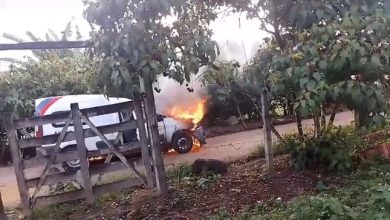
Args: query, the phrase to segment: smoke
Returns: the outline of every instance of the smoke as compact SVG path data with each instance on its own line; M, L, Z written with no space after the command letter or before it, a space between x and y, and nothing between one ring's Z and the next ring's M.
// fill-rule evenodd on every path
M242 67L249 62L260 46L263 37L268 36L257 28L261 25L252 20L247 20L245 14L224 17L211 25L214 32L213 39L218 42L220 49L219 61L238 61ZM176 105L184 108L191 107L203 97L207 95L206 89L197 78L206 70L201 68L201 72L193 76L186 87L186 82L181 85L173 80L162 76L158 78L157 83L154 83L154 86L161 89L160 93L155 92L156 111L163 114ZM188 92L187 87L195 89L193 92Z
M177 82L167 77L160 76L157 80L157 82L153 84L153 87L156 87L160 89L160 92L154 91L156 105L156 109L158 113L164 114L173 107L178 106L185 108L191 108L203 98L207 96L207 90L202 84L200 80L201 76L204 72L206 68L202 67L198 74L192 76L190 82L185 82L181 85ZM246 63L250 61L251 57L255 54L260 44L261 43L253 43L248 50L246 50L244 44L234 41L231 42L227 41L223 44L219 44L221 53L218 58L219 61L238 61L242 66ZM189 92L187 88L192 88L194 92Z
M257 42L254 42L251 44L246 43L246 46L243 41L240 43L236 41L226 41L226 42L222 44L220 43L219 45L221 53L219 57L218 56L218 60L223 61L238 61L240 64L242 66L250 62L251 59L255 54L260 47L261 43L261 41Z
M156 87L162 90L158 93L154 91L156 106L156 112L164 114L170 109L175 106L179 106L185 108L189 108L193 106L197 103L204 97L206 93L205 89L202 84L197 78L200 74L199 72L198 74L192 77L190 82L184 82L182 86L177 82L167 77L160 76L157 80L158 82L152 86ZM188 88L192 88L193 92L188 91Z

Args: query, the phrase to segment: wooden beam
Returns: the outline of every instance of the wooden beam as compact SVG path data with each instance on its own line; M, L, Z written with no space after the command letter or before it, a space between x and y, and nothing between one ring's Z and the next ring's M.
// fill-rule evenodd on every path
M24 149L22 148L34 147L43 145L47 145L55 143L58 138L59 134L53 134L51 135L47 135L40 138L36 138L26 139L19 140L19 148ZM104 134L113 133L129 130L138 128L137 127L137 125L136 121L127 121L125 122L116 124L108 125L97 127L97 128L100 132ZM75 140L76 136L77 135L75 131L69 131L71 132L67 132L66 136L64 138L63 142L66 142ZM88 128L84 130L84 138L88 138L97 136L93 131L92 129Z
M141 146L140 142L131 142L133 143L128 143L122 146L118 146L118 151L122 153L127 156L128 155L132 157L139 157L141 153ZM30 159L22 160L22 164L24 168L24 173L29 172L28 168L32 168L40 166L44 166L46 163L46 159L44 158L35 157ZM57 164L67 161L72 160L79 159L78 152L76 151L67 151L65 152L61 152L57 155L55 160L54 163ZM108 148L100 150L92 151L87 152L87 156L90 157L96 157L103 156L107 155L111 153L111 150ZM54 151L54 147L50 147L47 151L48 155L51 155Z
M89 164L87 156L87 149L85 143L83 127L79 112L79 107L78 103L72 103L71 106L72 117L74 124L74 129L76 133L77 150L79 155L80 161L80 169L82 176L82 180L81 178L83 189L84 187L84 194L88 203L93 203L94 199L91 180L89 170Z
M1 192L0 193L0 220L6 220L6 217L3 203L2 201Z
M27 184L24 177L23 170L22 161L20 153L16 134L16 130L13 123L13 115L10 113L5 113L3 119L4 121L11 153L14 169L18 187L20 198L22 204L23 214L26 216L31 216L32 212L30 208L29 194L28 191Z
M50 157L46 158L48 159L35 157L30 159L22 160L22 164L24 168L24 172L30 172L25 169L41 166L45 166L46 163L49 158ZM61 152L57 154L55 160L54 159L54 164L57 164L71 160L79 159L79 157L77 151L70 151L68 152Z
M87 48L91 47L91 43L87 41L42 41L40 42L26 42L18 43L4 44L0 44L0 51L3 50L35 50L54 49L61 49L82 48Z
M36 203L36 207L46 207L49 205L53 205L53 204L65 202L77 200L84 198L83 190L74 190L76 191L67 192L60 194L45 196L38 197ZM108 192L113 192L118 191L132 187L142 185L139 180L135 178L130 178L132 179L127 179L111 183L104 184L102 185L94 186L93 189L94 196L96 196L104 194Z
M156 178L156 187L159 194L163 196L168 196L168 186L165 171L164 163L162 157L162 152L160 144L160 138L158 129L157 116L153 91L152 80L150 73L146 73L141 80L143 84L143 89L146 95L144 105L145 106L146 118L148 126L149 136L151 148L151 152L153 161L155 178Z
M45 167L42 173L38 182L37 186L34 191L31 199L30 208L32 209L34 206L36 199L41 188L44 184L45 179L49 172L49 170L54 162L57 155L60 151L61 150L60 146L67 132L67 131L72 119L70 115L69 116L69 117L65 124L64 128L61 131L55 146L54 152L51 156L49 160L48 159Z
M47 124L62 122L66 121L70 113L70 110L65 112L61 112L43 116L35 116L27 118L18 119L14 120L14 125L16 129L26 128L31 127ZM134 106L131 100L130 102L126 102L108 105L83 109L79 110L88 117L92 117L94 116L115 113L119 112L123 110L130 111L134 109Z
M143 176L138 172L132 164L129 164L127 160L124 156L103 134L99 132L99 131L88 118L79 111L78 110L79 115L83 121L87 123L87 124L100 138L108 147L116 157L117 156L126 166L127 167L134 172L138 179L145 185L146 185L146 180L144 180Z
M61 182L67 182L73 180L77 180L78 177L76 172L72 173L59 173L51 175L48 175L45 179L43 185L49 185ZM29 188L36 188L39 183L40 177L32 179L26 181Z
M152 164L153 165L150 151L149 144L145 127L144 115L143 113L141 95L137 93L138 94L133 94L134 104L134 110L137 118L139 137L140 137L141 147L142 157L143 163L145 167L145 173L148 187L153 189L154 183L154 176L152 168Z

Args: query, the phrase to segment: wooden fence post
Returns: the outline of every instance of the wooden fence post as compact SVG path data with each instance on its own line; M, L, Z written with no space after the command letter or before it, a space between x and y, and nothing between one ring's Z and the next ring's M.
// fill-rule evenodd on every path
M263 123L264 144L265 151L266 163L268 174L272 174L273 172L273 159L272 138L272 128L271 119L269 113L269 103L268 92L266 88L263 88L261 94L262 115Z
M81 118L79 112L79 107L78 103L72 103L71 106L73 124L75 132L76 137L77 149L80 161L81 170L81 176L83 184L82 184L84 189L87 202L91 203L94 201L94 197L92 187L89 170L89 165L87 155L87 149L85 145L84 134L84 132L82 126Z
M154 163L154 170L156 181L156 187L159 194L164 196L168 195L168 187L166 178L165 169L164 163L162 157L162 153L160 144L160 140L157 121L157 116L155 107L155 103L152 84L152 80L150 74L151 73L146 73L141 80L143 83L144 91L146 94L145 102L144 103L146 115L147 124L148 124L149 135L151 147L152 156Z
M143 163L145 167L145 168L146 179L148 187L152 188L154 185L154 178L152 168L152 159L150 154L149 143L146 134L145 123L144 116L141 103L142 101L140 96L141 95L137 93L133 95L133 96L134 109L136 116L137 125L139 133L141 145L141 150Z
M11 154L12 159L19 192L23 210L23 214L26 216L31 216L32 212L30 208L30 198L26 182L24 176L21 155L19 149L18 142L16 134L16 130L13 123L13 115L10 113L6 113L3 118L5 127L7 132L7 136Z
M1 190L0 192L0 220L6 220L6 217L4 207L2 200L1 194Z

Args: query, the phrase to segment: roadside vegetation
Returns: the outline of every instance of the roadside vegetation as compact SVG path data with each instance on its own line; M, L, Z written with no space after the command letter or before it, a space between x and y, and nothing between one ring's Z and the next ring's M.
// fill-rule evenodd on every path
M310 219L387 219L390 214L390 191L389 186L390 176L389 172L390 168L389 164L382 164L379 162L372 162L368 168L366 163L358 170L347 176L343 176L345 183L340 187L335 188L329 187L318 181L317 188L319 194L299 197L288 203L284 203L276 199L274 202L268 205L259 205L255 208L246 210L239 214L235 219L298 219L296 220ZM210 219L230 219L229 215L225 213L220 213Z
M251 156L246 159L230 163L227 173L222 175L211 173L205 176L198 176L193 173L190 165L184 165L167 170L167 175L169 180L170 194L166 199L156 197L153 191L145 189L125 190L118 193L107 194L98 198L91 206L83 201L63 204L36 210L33 215L37 219L69 219L92 218L117 219L183 219L187 218L202 219L292 219L387 219L390 213L390 162L376 155L368 159L363 157L367 149L388 142L390 135L387 128L373 131L365 135L358 135L353 129L340 127L329 131L328 135L334 145L325 150L320 149L316 160L311 153L312 146L325 147L326 139L315 144L310 138L313 134L306 133L308 140L304 140L309 151L304 151L306 145L301 145L302 151L301 156L297 157L297 145L293 137L298 134L290 134L285 137L286 142L282 144L284 149L275 159L275 172L272 177L267 174L263 155ZM329 166L334 163L329 159L327 150L335 151L331 155L340 155L335 166ZM297 165L296 158L300 158L307 163ZM350 167L345 165L346 161L350 162ZM346 147L345 143L352 143Z
M244 219L388 219L390 215L390 165L384 149L389 149L388 94L390 63L390 1L354 0L319 1L273 0L229 0L211 1L141 0L137 1L117 0L113 1L86 1L85 17L96 29L91 33L93 46L89 51L66 50L54 51L34 51L34 56L23 62L17 61L0 78L0 111L12 111L20 117L32 116L34 99L44 96L90 93L103 93L108 95L128 97L140 89L139 77L149 77L154 81L160 76L171 78L193 91L189 83L191 76L199 74L201 68L206 69L198 78L207 92L208 121L210 125L220 124L233 116L241 123L260 122L265 127L266 145L248 159L231 163L227 174L194 175L188 165L169 171L170 195L166 198L157 198L152 190L139 189L106 195L98 198L94 204L86 204L82 201L58 205L34 211L34 218L42 219ZM247 18L259 21L259 27L269 34L252 59L243 65L233 60L219 60L220 51L217 43L213 40L210 24L217 19L221 11L245 14ZM282 137L268 124L275 115L293 118L298 132ZM334 127L336 113L342 109L350 109L355 115L354 125L346 127ZM304 118L313 119L313 130L304 130L302 124ZM62 37L65 41L70 34L68 26ZM271 131L279 138L272 144ZM1 151L0 160L7 151L4 144ZM167 24L166 17L175 17L175 21ZM50 32L46 38L59 38ZM38 40L34 35L28 33L31 39ZM20 43L18 38L7 36Z

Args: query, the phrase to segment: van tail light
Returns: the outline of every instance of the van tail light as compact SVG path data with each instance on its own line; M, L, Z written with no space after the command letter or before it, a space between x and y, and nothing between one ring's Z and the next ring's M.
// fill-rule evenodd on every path
M36 137L40 138L43 137L43 127L44 126L40 125L38 127L37 125Z

